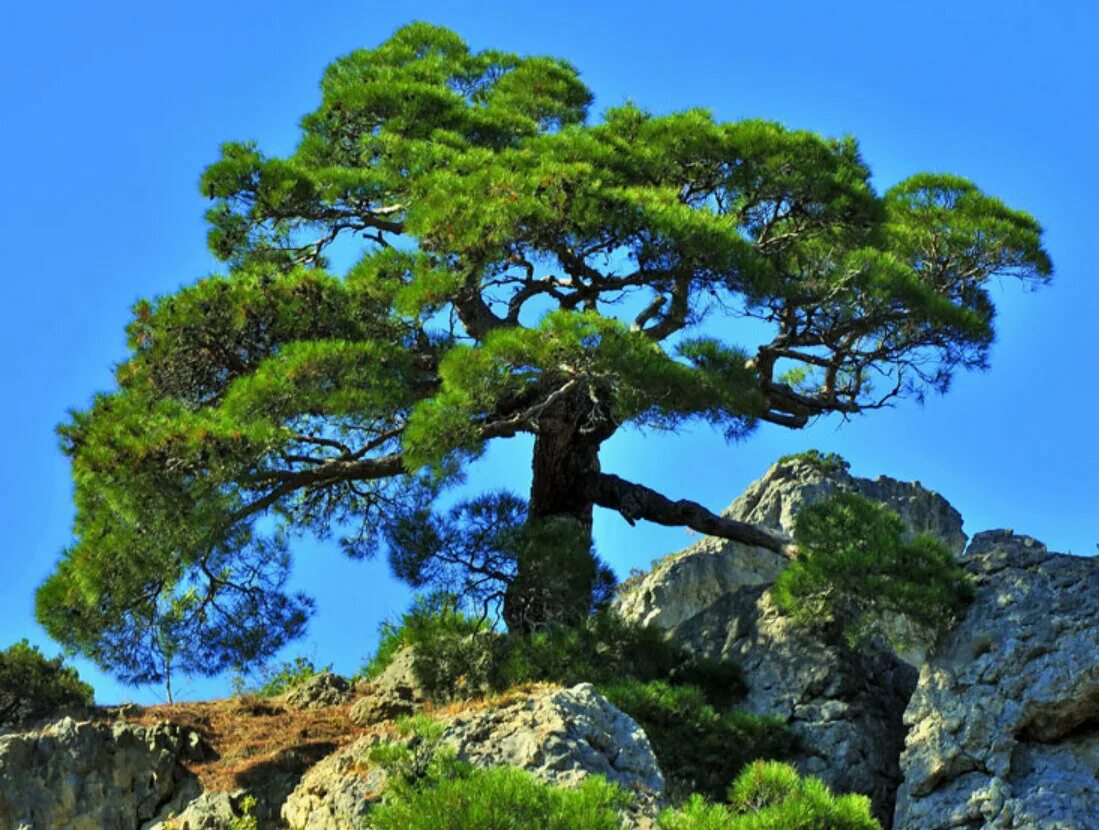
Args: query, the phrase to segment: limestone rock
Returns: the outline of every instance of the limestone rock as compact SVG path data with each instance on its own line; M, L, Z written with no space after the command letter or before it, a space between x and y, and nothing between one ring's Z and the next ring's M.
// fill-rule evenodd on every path
M198 783L180 763L189 759L195 748L188 731L169 722L150 726L118 723L111 726L82 723L66 718L41 732L13 734L0 738L0 829L63 828L70 830L133 830L163 813L175 812L199 793Z
M853 491L885 504L899 513L911 534L929 533L944 541L955 553L960 553L966 542L960 514L942 497L916 483L902 482L883 476L873 480L851 476L842 464L826 465L799 457L776 463L725 510L726 516L792 534L795 516L802 506L816 503L840 491ZM625 619L670 628L686 620L721 597L744 586L770 585L786 565L786 559L773 551L707 536L696 544L655 564L650 573L625 583L614 605ZM909 660L917 664L923 656L916 654Z
M900 655L909 665L884 649L851 650L833 631L807 635L776 614L766 591L788 563L783 557L769 550L710 537L655 564L650 573L627 584L615 601L615 608L627 619L668 629L671 637L700 655L739 662L750 690L746 705L754 712L784 717L804 741L805 752L797 763L803 772L819 776L836 791L865 793L871 797L876 815L888 826L900 777L898 758L904 742L903 712L917 676L913 667L923 662L926 643ZM882 477L873 480L851 476L842 462L828 463L797 456L774 465L727 508L726 515L792 535L797 511L841 491L852 491L885 504L900 514L909 534L931 533L959 553L965 545L961 516L944 498L918 484ZM905 632L903 619L894 623Z
M897 830L972 828L1024 830L1093 830L1099 823L1099 560L1048 552L1040 542L1005 530L977 534L966 553L966 566L976 579L977 595L960 624L948 636L921 671L918 686L904 717L910 729L901 763L905 778L897 799L896 824Z
M663 778L647 737L639 725L599 694L591 684L583 683L568 689L553 689L525 696L500 706L460 713L449 721L443 739L456 748L459 756L478 766L514 766L526 769L549 784L570 786L595 772L631 791L658 793L663 792Z
M889 653L878 650L852 650L835 631L805 632L777 613L764 586L748 586L728 594L670 631L671 637L702 657L734 660L742 667L750 692L742 705L755 713L782 717L802 739L804 749L793 761L802 773L818 776L836 792L862 792L870 797L876 817L888 828L900 775L898 759L904 745L903 711L917 679L915 670Z
M231 793L221 792L206 792L191 800L180 813L167 815L160 819L143 826L142 830L225 830L230 827L232 821L244 815L242 801L246 794L244 790Z
M487 707L460 712L447 718L442 740L453 747L461 757L477 766L509 765L524 768L547 783L563 786L573 785L595 772L638 794L642 806L650 808L663 789L663 778L643 729L594 690L589 683L568 689L544 688ZM362 820L385 786L385 774L365 762L370 748L381 739L369 734L322 761L307 774L283 807L282 816L289 826L306 830L351 830L362 826ZM635 828L645 825L644 809L630 820Z
M729 515L742 521L763 525L792 535L797 512L805 505L816 503L837 492L854 491L899 513L911 535L926 533L941 539L956 554L961 553L968 539L962 530L963 518L951 504L936 492L926 489L918 482L903 482L884 475L871 479L853 476L847 471L845 463L825 464L802 457L794 457L774 464L763 477L752 484L727 510Z
M360 687L361 697L353 706L350 715L352 722L361 726L367 726L394 719L400 716L412 714L421 708L426 699L427 695L415 673L415 651L410 647L399 652L381 675Z
M295 710L309 710L344 704L350 701L353 696L351 686L346 679L329 671L322 671L295 685L285 696L285 704L287 708Z
M368 810L377 800L385 784L385 775L382 770L370 767L366 760L370 749L381 739L371 733L325 758L308 771L282 807L282 816L287 825L298 830L361 830Z

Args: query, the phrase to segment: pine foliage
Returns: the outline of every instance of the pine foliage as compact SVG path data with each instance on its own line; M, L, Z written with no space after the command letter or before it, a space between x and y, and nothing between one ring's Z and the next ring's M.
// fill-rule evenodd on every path
M735 439L748 435L760 421L798 429L818 416L877 408L902 395L946 389L956 370L985 367L994 332L989 281L1005 276L1040 285L1052 272L1037 222L958 177L920 173L879 194L853 137L834 139L760 120L720 122L704 109L654 115L630 103L590 118L592 94L565 60L470 49L453 31L414 22L378 46L341 57L324 72L319 107L304 117L298 146L286 157L269 156L255 142L228 142L200 180L210 200L208 243L227 271L135 305L115 386L72 414L58 432L72 466L77 511L71 544L37 595L37 616L52 636L134 683L163 680L164 660L154 647L166 611L181 645L172 664L204 675L267 658L303 631L313 604L287 588L293 538L337 534L353 556L388 548L387 529L404 505L427 505L491 441L528 433L592 452L620 428L705 423ZM589 464L573 510L583 531L600 482L598 467ZM745 344L737 320L758 320L771 339ZM607 500L601 504L636 519L639 499ZM583 585L596 592L605 577L585 558ZM395 557L414 581L425 577L425 563L405 560ZM352 265L334 270L337 252Z

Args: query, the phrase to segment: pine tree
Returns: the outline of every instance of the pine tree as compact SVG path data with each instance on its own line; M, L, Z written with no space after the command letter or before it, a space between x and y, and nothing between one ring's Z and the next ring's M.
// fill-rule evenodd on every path
M698 109L657 116L628 103L590 118L591 93L564 60L472 51L451 31L417 22L377 47L340 58L323 75L321 105L304 118L298 148L286 158L267 156L253 143L227 143L200 182L211 201L209 245L227 271L136 307L128 331L131 354L117 369L117 385L59 428L77 488L74 541L38 594L38 616L54 637L110 666L149 625L158 606L183 609L172 626L190 626L191 670L210 672L268 655L303 629L310 600L284 591L293 535L340 533L350 555L368 555L382 545L414 584L455 567L518 629L577 617L608 583L591 550L592 508L788 551L789 540L601 470L600 447L621 428L702 422L740 439L764 422L796 430L831 412L846 416L947 387L956 370L985 367L994 329L989 279L1005 276L1042 284L1052 273L1037 221L951 175L918 174L879 194L853 138L830 139L759 120L725 123ZM456 542L430 504L490 442L522 434L534 436L530 501L491 496L459 509L456 521L484 532ZM330 258L356 261L336 274Z

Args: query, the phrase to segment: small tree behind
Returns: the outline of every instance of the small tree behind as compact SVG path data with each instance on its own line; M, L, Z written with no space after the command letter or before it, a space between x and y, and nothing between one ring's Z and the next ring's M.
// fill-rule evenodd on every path
M26 721L48 716L65 707L91 705L94 695L92 687L80 680L75 669L64 665L63 657L47 658L25 639L0 652L0 726L11 726Z
M921 639L931 639L952 624L973 596L971 579L943 542L926 533L906 541L903 519L891 509L856 493L841 493L800 510L795 521L795 538L799 547L799 557L778 577L772 594L780 609L805 623L837 623L852 640L881 636L891 640L896 638L898 617L908 622Z

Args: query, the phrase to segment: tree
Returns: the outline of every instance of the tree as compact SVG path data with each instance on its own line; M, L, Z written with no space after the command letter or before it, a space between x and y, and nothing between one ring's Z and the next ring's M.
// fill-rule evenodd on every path
M14 726L26 721L51 715L60 709L71 706L80 707L92 704L94 695L92 687L81 680L75 668L64 666L63 657L47 658L25 639L0 652L0 727Z
M796 516L794 536L798 546L798 558L778 576L772 594L780 610L803 623L832 623L844 630L849 640L859 641L876 637L896 640L896 646L905 646L903 634L929 643L955 623L973 597L972 579L942 541L927 533L905 540L905 524L898 513L857 493L841 492L823 501L803 507ZM904 620L906 631L897 631L898 620Z
M299 631L309 610L307 599L282 592L292 535L341 533L346 551L360 557L386 543L411 580L423 579L433 552L402 550L401 519L436 520L432 501L490 441L533 435L532 484L526 504L489 500L480 506L520 529L503 548L462 549L450 564L491 584L513 629L575 616L606 581L589 544L593 507L789 552L789 540L601 470L600 446L620 429L705 422L736 440L764 422L795 430L833 412L845 417L948 386L954 371L985 367L995 312L986 285L1000 275L1040 284L1052 274L1037 222L954 176L918 174L879 194L853 138L829 139L764 121L720 122L701 109L656 116L628 103L590 120L591 93L565 61L488 51L473 54L455 33L417 22L379 46L340 58L323 75L321 105L303 119L299 147L286 158L266 156L252 143L228 143L200 180L211 207L209 243L228 271L134 308L129 357L117 370L117 385L59 429L77 484L74 542L38 594L38 618L64 643L110 663L108 644L165 595L193 592L188 617L207 652L193 666L213 671L233 660L259 659ZM564 590L552 556L567 548L574 578ZM355 259L337 274L329 260Z

